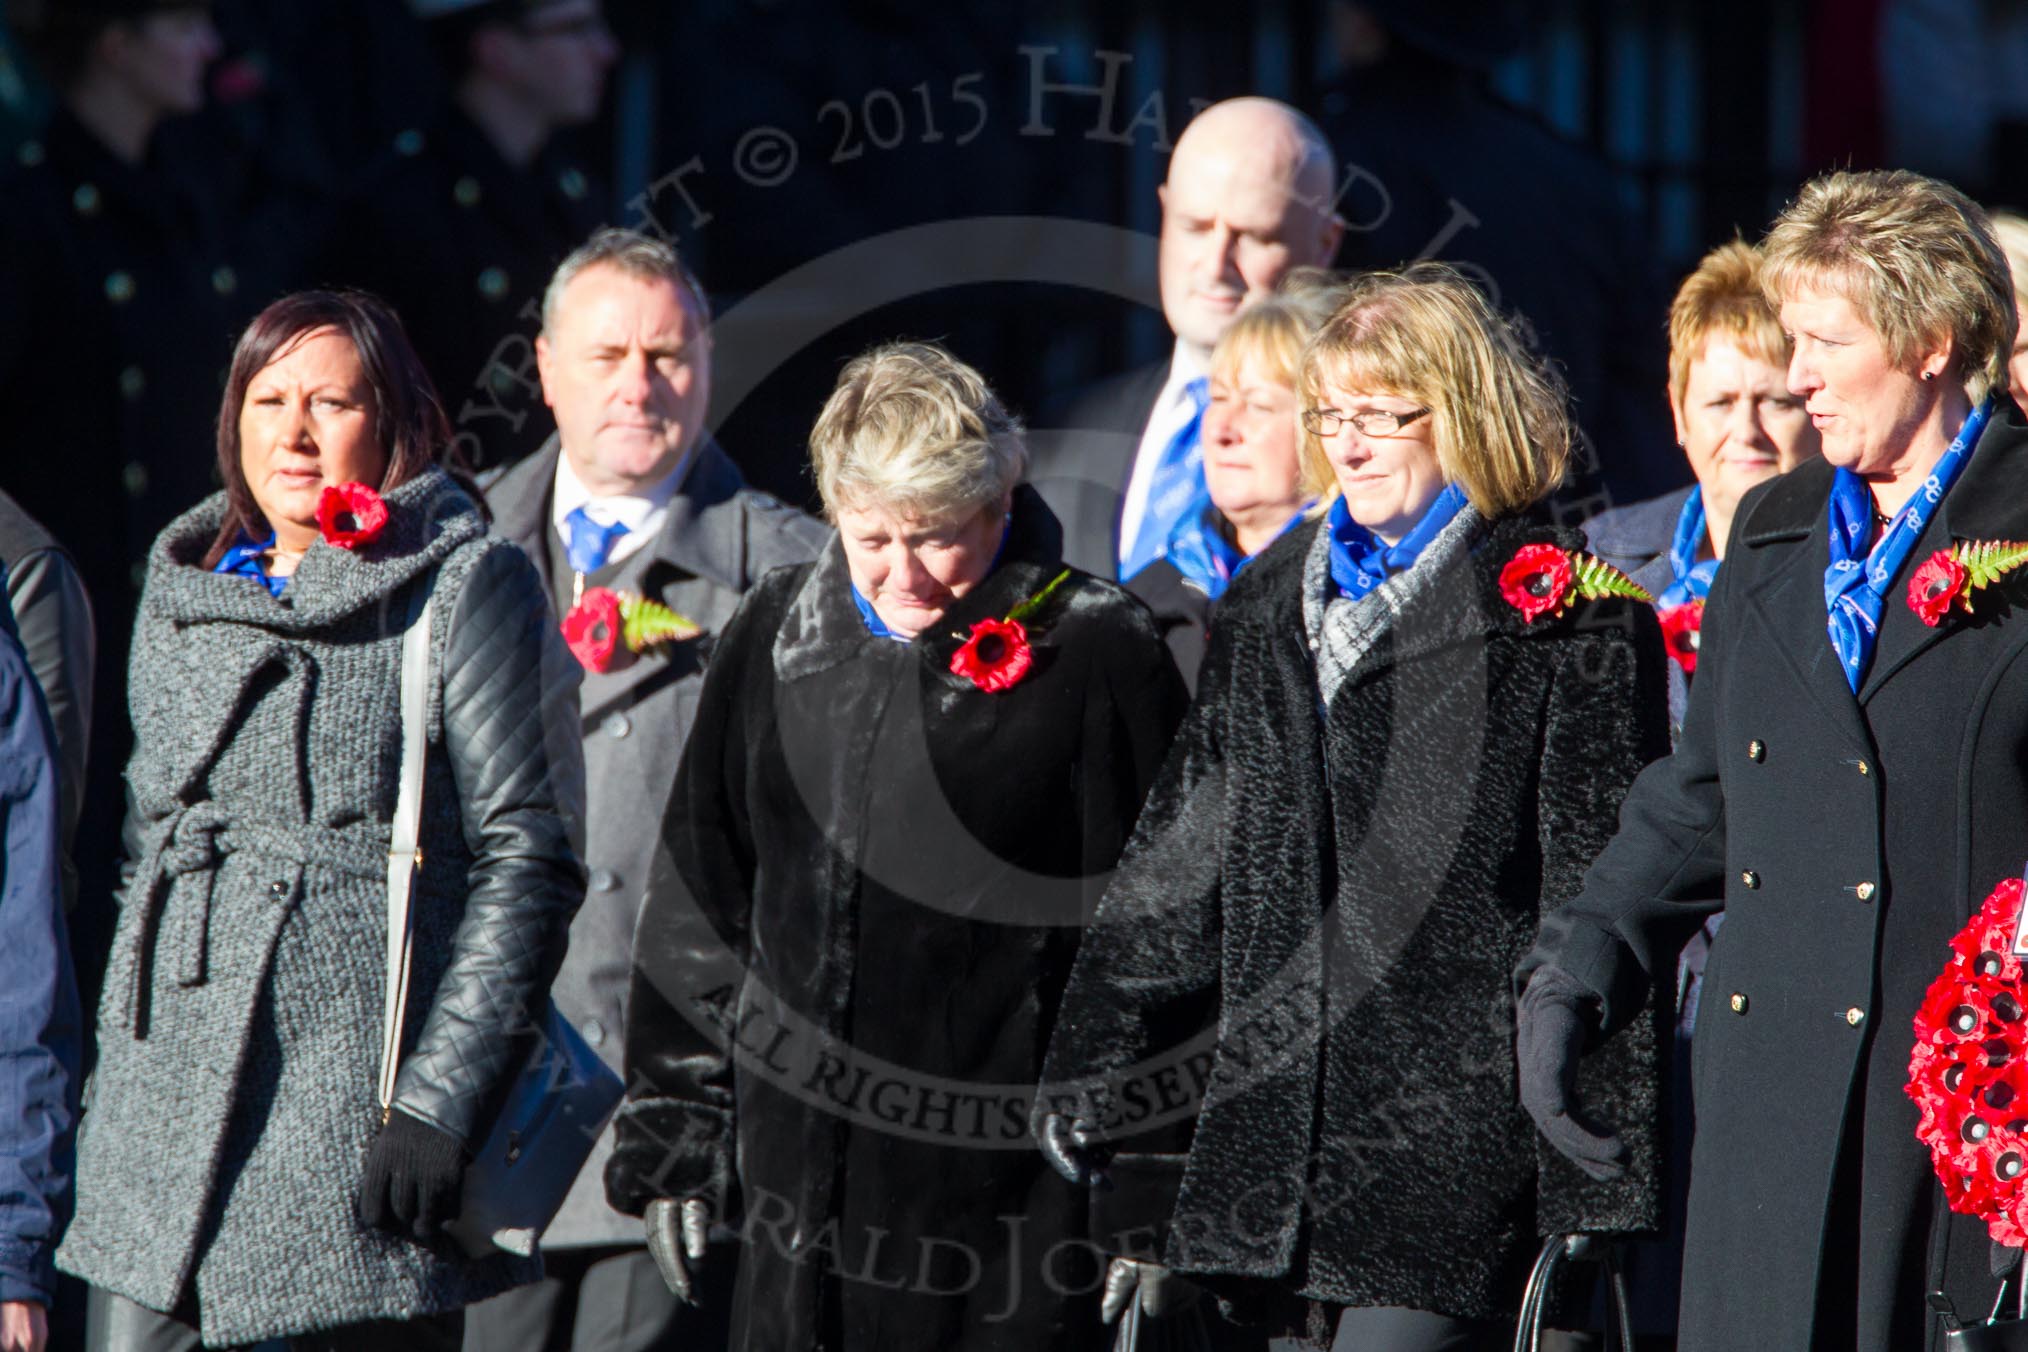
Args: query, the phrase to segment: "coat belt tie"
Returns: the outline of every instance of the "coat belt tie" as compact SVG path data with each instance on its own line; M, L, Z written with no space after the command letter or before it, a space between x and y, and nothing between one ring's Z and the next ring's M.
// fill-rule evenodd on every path
M213 801L179 805L152 827L152 841L141 858L132 893L142 905L138 948L128 1003L131 1027L140 1036L147 1013L150 948L161 948L174 963L177 982L186 988L203 984L207 978L210 921L218 871L226 855L246 848L279 858L321 865L367 879L384 877L385 850L325 827L234 821ZM179 880L183 881L176 906L164 916L167 899ZM161 928L160 945L153 943L157 927Z

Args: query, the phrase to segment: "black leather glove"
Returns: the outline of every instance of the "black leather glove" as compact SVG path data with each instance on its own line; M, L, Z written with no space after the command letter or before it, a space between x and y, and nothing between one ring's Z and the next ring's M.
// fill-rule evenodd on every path
M1619 1136L1601 1124L1587 1125L1576 1095L1576 1069L1595 1020L1590 992L1572 977L1553 965L1537 969L1520 999L1517 1011L1516 1054L1519 1095L1523 1106L1552 1146L1594 1180L1614 1181L1624 1174L1629 1152Z
M442 1225L458 1217L466 1162L462 1143L457 1137L396 1108L371 1144L359 1197L359 1216L365 1224L426 1245L439 1240Z
M692 1198L678 1202L674 1199L658 1198L648 1204L643 1215L647 1247L666 1285L684 1304L699 1304L694 1287L694 1273L706 1257L710 1209L702 1199Z
M1104 1153L1095 1146L1086 1127L1065 1114L1049 1113L1043 1117L1035 1139L1050 1165L1069 1182L1082 1186L1104 1186Z

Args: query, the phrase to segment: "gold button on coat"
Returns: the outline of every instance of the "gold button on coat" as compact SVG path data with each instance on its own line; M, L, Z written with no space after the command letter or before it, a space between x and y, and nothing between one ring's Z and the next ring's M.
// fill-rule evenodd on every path
M1863 776L1870 776L1870 765L1866 760L1862 759L1857 762L1858 772Z
M1730 998L1730 1007L1736 1014L1744 1014L1748 1007L1748 997L1742 993L1734 993Z
M1866 881L1857 885L1855 889L1858 898L1863 901L1868 901L1872 899L1876 890L1875 884L1870 881Z
M1763 761L1765 754L1765 745L1759 738L1749 741L1747 752L1749 759L1757 763Z
M1749 869L1741 871L1741 883L1750 890L1757 889L1760 884L1759 875L1754 871Z
M1855 1006L1848 1009L1845 1013L1845 1020L1849 1026L1858 1027L1865 1017L1863 1010Z

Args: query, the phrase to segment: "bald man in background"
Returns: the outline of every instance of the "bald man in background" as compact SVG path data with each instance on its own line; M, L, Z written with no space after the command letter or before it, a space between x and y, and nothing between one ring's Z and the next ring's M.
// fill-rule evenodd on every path
M1163 554L1172 529L1204 494L1200 432L1211 349L1238 312L1296 266L1330 264L1345 228L1333 210L1336 175L1335 157L1318 129L1297 110L1271 99L1245 96L1210 105L1187 126L1172 151L1166 182L1157 189L1163 212L1157 266L1163 314L1176 340L1170 357L1091 387L1041 424L1032 440L1029 478L1064 525L1064 561L1101 576L1127 580Z

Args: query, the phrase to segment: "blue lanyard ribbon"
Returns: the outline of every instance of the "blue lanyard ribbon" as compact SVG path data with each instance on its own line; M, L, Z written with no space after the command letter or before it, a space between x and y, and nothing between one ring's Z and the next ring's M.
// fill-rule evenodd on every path
M1657 598L1656 606L1659 611L1668 611L1694 601L1701 602L1707 598L1719 566L1717 558L1698 560L1698 555L1706 542L1707 524L1701 497L1701 488L1693 487L1680 512L1675 527L1668 556L1674 581Z
M1876 646L1880 621L1892 586L1926 526L1962 470L1996 403L1991 397L1971 412L1954 440L1869 553L1865 546L1872 533L1874 500L1863 478L1845 469L1837 469L1829 501L1829 565L1824 575L1829 635L1852 692L1857 693Z
M1329 561L1332 580L1340 595L1355 600L1364 598L1392 574L1404 571L1414 565L1424 548L1455 518L1468 501L1459 485L1448 484L1408 535L1397 544L1389 547L1377 536L1351 519L1342 495L1333 501L1325 522L1329 537Z

